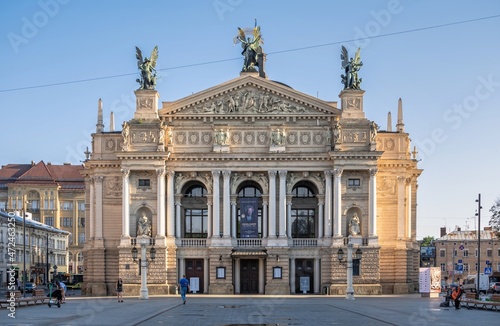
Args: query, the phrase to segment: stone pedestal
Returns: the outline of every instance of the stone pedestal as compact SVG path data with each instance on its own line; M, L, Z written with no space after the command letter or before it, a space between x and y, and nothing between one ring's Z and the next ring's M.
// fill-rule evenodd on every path
M339 95L341 102L341 108L342 112L341 115L343 119L365 119L365 114L363 110L363 96L364 92L363 90L345 89Z
M136 110L134 115L134 119L139 121L146 120L153 120L159 118L158 113L158 107L159 93L155 90L135 90L136 100Z

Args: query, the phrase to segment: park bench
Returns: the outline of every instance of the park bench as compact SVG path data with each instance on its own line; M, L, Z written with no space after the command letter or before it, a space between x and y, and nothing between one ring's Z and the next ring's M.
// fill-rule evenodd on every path
M500 294L492 294L490 301L483 300L479 300L475 298L475 293L467 293L463 299L461 301L461 305L466 307L469 308L474 308L478 309L491 310L500 311Z
M0 305L2 308L11 306L12 301L10 301L11 296L11 292L13 292L14 301L14 306L19 307L23 304L27 306L31 304L35 305L38 304L43 304L48 302L49 298L45 296L44 289L35 289L30 297L22 297L21 291L6 291L6 299L0 300Z

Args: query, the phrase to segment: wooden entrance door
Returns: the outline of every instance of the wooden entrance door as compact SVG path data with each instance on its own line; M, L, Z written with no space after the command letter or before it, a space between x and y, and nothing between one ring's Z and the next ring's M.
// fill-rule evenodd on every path
M203 259L187 259L185 260L186 268L186 277L189 281L191 277L195 277L199 278L199 291L196 293L203 293L204 291L204 263Z
M258 287L258 259L241 259L240 264L240 277L241 281L240 288L240 294L259 294Z

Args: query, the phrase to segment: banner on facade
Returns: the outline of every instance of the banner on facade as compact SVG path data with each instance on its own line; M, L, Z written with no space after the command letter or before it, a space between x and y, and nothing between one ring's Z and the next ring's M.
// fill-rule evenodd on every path
M240 238L258 238L258 198L240 198Z

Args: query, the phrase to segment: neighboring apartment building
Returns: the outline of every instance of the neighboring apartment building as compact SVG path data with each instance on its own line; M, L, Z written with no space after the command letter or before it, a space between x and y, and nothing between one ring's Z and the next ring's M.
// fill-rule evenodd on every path
M15 277L23 281L22 272L25 266L26 270L26 281L38 284L45 284L47 279L52 280L55 266L57 272L68 272L68 242L70 233L66 231L57 229L39 222L32 220L29 213L25 213L25 219L23 222L23 217L15 213L8 213L3 210L0 213L0 285L5 287L9 279L8 271L13 267L15 271ZM23 242L23 234L25 234L25 238Z
M84 179L81 173L83 166L70 164L56 165L40 161L39 163L31 162L31 164L8 164L0 168L0 208L8 212L17 212L20 216L22 211L28 212L33 220L70 233L68 250L69 258L68 272L83 274L83 258L82 251L85 240L85 190Z
M484 273L486 268L490 268L492 274L500 272L500 240L492 230L491 227L485 227L481 232L480 239L481 237L480 254L478 251L478 234L477 230L471 230L463 231L459 228L447 234L442 229L441 237L435 240L434 243L436 250L435 266L441 268L443 278L447 275L449 282L462 282L469 274L477 274L478 266L478 256L480 259L480 273Z
M133 241L139 235L138 220L146 218L152 226L151 236L155 239L156 259L150 263L147 275L150 294L174 293L180 276L196 279L201 293L220 294L260 294L321 293L343 294L346 290L346 263L338 259L339 250L347 252L348 237L362 253L362 260L354 259L354 291L361 294L413 293L418 287L419 248L416 238L417 180L422 171L417 168L417 152L411 152L410 136L404 129L402 101L398 101L398 118L394 132L389 118L386 130L379 130L376 124L365 117L363 90L346 87L340 94L340 105L302 93L280 82L272 81L261 72L243 72L236 78L175 101L159 103L159 93L153 89L136 90L136 110L132 119L124 122L122 131L104 130L102 101L98 103L96 132L92 134L92 153L84 164L87 209L86 240L84 251L85 281L83 291L90 295L114 294L116 279L123 278L127 294L139 294L141 279L139 266L132 258Z

